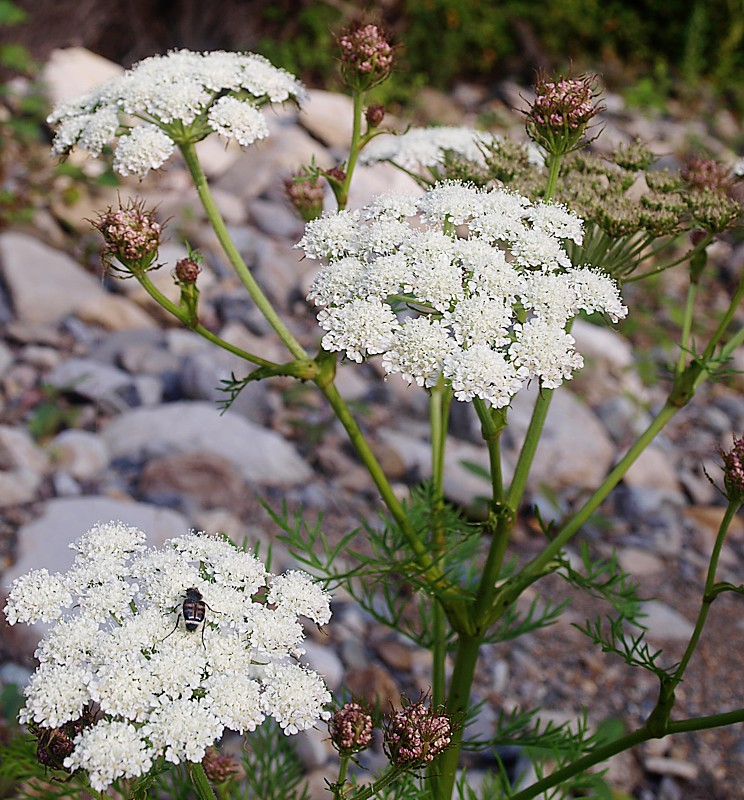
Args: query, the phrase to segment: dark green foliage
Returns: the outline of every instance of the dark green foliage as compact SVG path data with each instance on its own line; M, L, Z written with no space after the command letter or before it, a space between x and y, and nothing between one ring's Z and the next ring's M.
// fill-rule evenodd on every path
M303 778L303 769L302 764L294 749L292 742L282 732L277 724L267 721L246 737L248 749L243 758L247 791L242 796L248 800L308 800L309 796L307 786Z
M663 4L645 0L565 0L561 2L513 0L485 3L475 0L401 0L381 6L369 5L366 19L383 22L402 46L398 56L399 72L391 82L397 87L426 84L446 89L458 80L497 81L507 74L530 80L536 66L602 70L608 79L637 86L629 91L629 101L648 106L663 106L677 79L682 93L707 79L721 91L740 95L739 77L744 66L744 16L739 3L720 0L672 0ZM332 33L351 23L350 10L327 2L308 4L299 10L284 0L261 11L261 27L266 33L258 49L271 59L313 82L334 82L336 57Z

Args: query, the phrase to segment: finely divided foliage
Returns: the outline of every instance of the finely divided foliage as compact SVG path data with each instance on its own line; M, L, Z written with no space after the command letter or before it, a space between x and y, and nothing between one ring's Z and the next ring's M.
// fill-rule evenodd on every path
M309 223L299 245L309 257L326 261L312 284L308 297L321 307L317 320L326 332L321 345L358 362L380 353L387 374L400 373L407 381L431 388L442 378L450 383L458 400L469 401L477 397L498 408L508 405L513 395L530 379L538 379L543 387L556 388L584 364L565 326L581 311L604 313L615 322L627 315L615 281L599 270L572 266L564 242L582 243L582 221L560 204L533 203L526 198L500 189L483 190L467 184L450 182L438 184L418 198L382 196L360 211L329 214Z
M156 760L201 762L206 750L228 729L240 732L254 729L270 714L288 734L308 728L329 715L322 709L331 699L321 677L294 660L303 653L301 615L321 625L330 620L330 597L302 571L273 577L257 558L226 540L193 533L169 540L161 550L146 549L144 533L119 522L96 526L71 546L78 553L71 569L65 575L36 570L14 581L5 612L10 623L55 622L35 653L41 664L28 684L21 721L52 729L83 716L86 707L98 707L98 719L76 737L74 750L65 762L66 768L87 770L92 787L101 792L117 778L131 778L147 772ZM208 606L203 636L177 623L186 588L197 587Z

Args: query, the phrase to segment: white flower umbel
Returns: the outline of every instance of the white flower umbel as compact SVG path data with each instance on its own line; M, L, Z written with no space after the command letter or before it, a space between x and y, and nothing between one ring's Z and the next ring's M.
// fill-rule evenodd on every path
M25 690L26 701L20 715L21 722L52 730L70 722L81 723L65 768L87 771L92 788L102 792L118 778L134 778L146 772L159 760L200 762L205 752L227 729L241 732L255 729L269 714L290 734L328 717L323 708L331 699L319 675L291 661L303 653L301 616L323 625L330 619L330 596L304 572L296 571L273 577L256 557L226 539L193 533L167 541L161 550L147 550L143 532L117 522L96 526L70 546L77 552L74 564L66 575L37 570L13 581L5 613L9 623L45 621L55 623L37 648L38 667ZM198 591L187 604L187 590Z
M388 161L404 169L419 173L425 170L436 176L438 168L444 164L447 153L451 153L478 166L484 166L486 159L486 154L499 139L493 133L462 126L438 126L423 128L411 128L400 134L378 135L367 144L360 154L360 163L369 165L380 162ZM539 148L531 142L526 146L530 164L540 167L544 167L544 157Z
M292 100L298 102L305 96L301 84L289 73L274 67L263 57L255 54L220 52L198 53L183 50L145 59L123 75L113 79L74 101L62 103L54 108L47 121L57 127L52 151L62 156L76 146L94 156L100 155L102 148L119 137L114 159L114 167L120 174L143 176L162 165L178 145L197 142L214 132L245 146L269 135L268 127L259 109L265 105Z
M412 128L399 135L392 134L376 136L360 153L360 163L371 164L382 161L391 161L406 169L417 170L423 167L434 167L444 164L445 152L450 151L470 161L484 163L483 150L496 140L493 134L466 127L450 126L424 128Z
M616 283L601 270L572 266L566 247L567 241L582 243L583 222L560 204L533 203L525 197L499 189L487 190L459 182L440 183L419 197L381 196L359 211L330 214L308 224L298 247L324 262L307 295L319 307L318 322L327 331L321 345L358 362L381 353L383 370L430 389L443 379L461 402L480 398L495 407L504 407L525 382L536 378L545 388L556 388L584 364L566 327L580 311L603 313L615 322L627 315Z

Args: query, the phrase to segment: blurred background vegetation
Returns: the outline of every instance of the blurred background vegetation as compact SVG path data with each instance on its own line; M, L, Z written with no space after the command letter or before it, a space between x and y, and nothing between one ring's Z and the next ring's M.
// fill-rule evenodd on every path
M536 68L600 71L608 88L622 87L632 104L662 107L667 98L678 98L699 110L700 103L711 98L740 113L744 110L744 0L438 0L379 0L365 4L336 0L220 0L219 4L196 0L16 0L11 4L27 13L24 22L0 29L0 43L25 46L35 60L43 61L53 47L84 46L126 67L146 56L179 46L195 49L246 49L263 53L274 62L301 76L309 85L334 88L335 75L333 33L362 18L385 24L401 47L395 81L388 90L392 98L403 100L423 85L446 89L463 80L490 86L507 77L529 84Z

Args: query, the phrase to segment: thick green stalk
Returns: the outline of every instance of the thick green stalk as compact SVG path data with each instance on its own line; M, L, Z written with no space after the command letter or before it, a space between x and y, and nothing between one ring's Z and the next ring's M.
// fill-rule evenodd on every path
M345 177L341 186L336 194L337 205L339 210L345 209L348 202L349 191L352 178L360 150L362 112L365 93L363 91L353 90L353 99L352 136L351 138L349 156L346 166Z
M635 731L599 747L568 765L558 770L511 796L509 800L530 800L542 794L552 788L598 764L602 763L615 755L654 737L644 725Z
M442 572L446 572L447 532L444 527L443 517L444 509L444 460L448 425L447 423L452 394L442 380L431 390L429 403L432 452L432 535L433 551L438 567ZM444 704L446 687L445 664L447 649L447 631L444 610L435 598L433 603L432 658L432 705L437 709Z
M694 312L695 302L697 294L697 282L691 282L688 287L686 300L680 337L680 351L676 367L676 374L681 374L684 369L688 355Z
M536 452L553 395L555 389L541 389L536 399L529 425L526 434L518 459L510 486L506 496L506 504L512 512L516 513L524 492L529 474Z
M217 346L247 361L262 367L276 368L278 365L246 351L228 342L199 324L194 325L190 321L187 313L169 299L155 286L146 273L135 275L141 285L158 304L173 315L189 328Z
M465 717L468 707L471 687L482 641L482 635L474 636L459 632L457 647L446 707L446 711L450 715L454 725L454 729L450 746L435 762L438 768L438 780L433 784L436 800L447 800L451 797L455 782L460 752L462 745Z
M215 794L207 777L201 762L192 762L189 770L192 782L199 800L215 800Z
M694 630L684 654L673 676L675 682L680 681L697 646L709 611L713 601L717 595L714 591L716 573L722 547L730 525L742 503L729 501L723 518L720 525L714 545L707 573L700 610L696 622Z
M219 241L238 277L245 287L257 307L278 335L291 354L297 359L307 359L307 354L279 316L253 276L231 238L224 221L214 201L205 175L202 169L193 144L189 142L178 145L193 181L203 207Z

